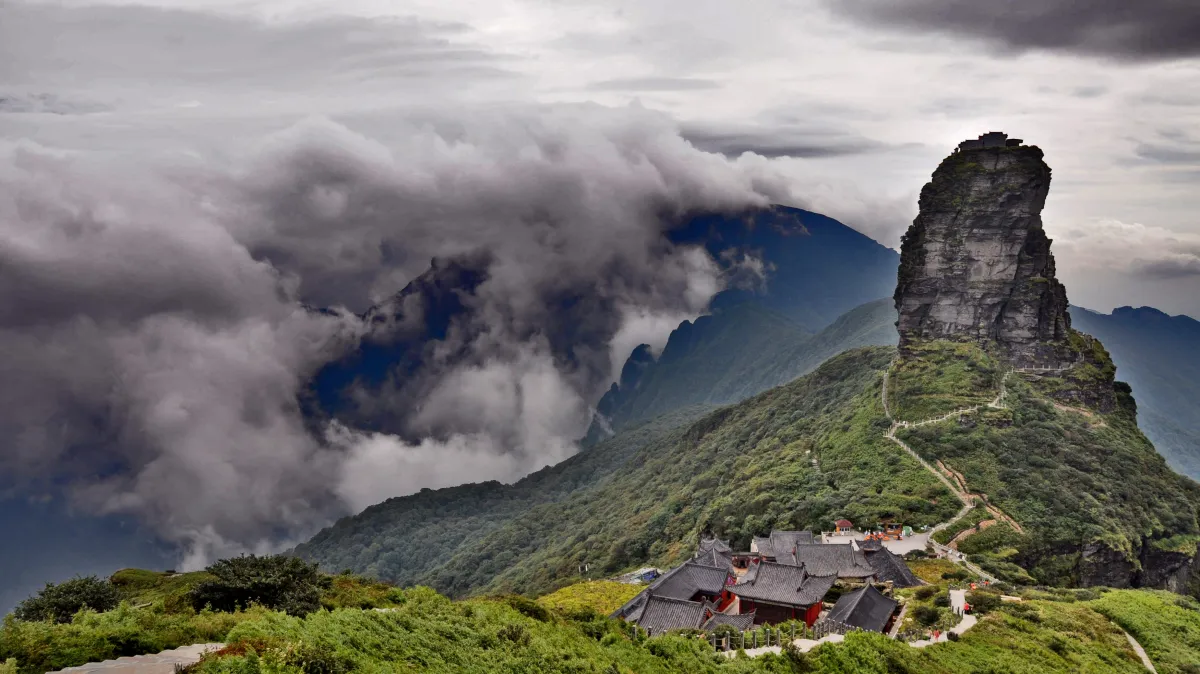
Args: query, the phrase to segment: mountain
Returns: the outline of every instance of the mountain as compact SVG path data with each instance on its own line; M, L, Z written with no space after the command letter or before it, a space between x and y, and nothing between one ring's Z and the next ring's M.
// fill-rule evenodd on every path
M1120 374L1132 387L1139 404L1139 426L1175 470L1200 480L1200 386L1200 322L1187 316L1171 316L1150 307L1120 307L1109 315L1073 306L1070 316L1075 327L1100 339L1111 354Z
M800 370L852 339L878 339L893 315L885 303L868 303L831 325L814 328L817 304L773 297L788 285L717 299L711 316L680 327L657 360L646 348L633 352L606 410L623 422L691 401L701 405L620 432L589 450L514 485L470 485L393 499L327 529L295 552L335 570L344 566L401 582L426 584L454 596L501 592L540 593L579 579L652 563L664 566L685 557L701 535L717 535L740 549L772 529L826 529L843 516L863 528L896 521L919 527L951 520L965 499L984 503L997 524L965 539L959 547L995 576L1014 583L1078 586L1155 587L1200 593L1200 484L1173 472L1137 427L1138 406L1101 341L1074 328L1039 216L1051 174L1035 146L966 149L945 159L921 194L921 212L904 238L894 301L900 328L899 349L877 346L844 351L798 379L696 417L709 403L744 395L790 366Z
M621 375L597 405L598 420L591 428L585 444L590 444L634 423L694 404L720 405L736 402L810 372L820 363L842 351L860 346L896 344L897 336L894 325L896 314L889 300L877 300L854 308L815 335L806 333L800 326L750 298L727 306L718 303L711 314L683 324L674 331L658 360L644 345L633 352Z
M392 499L357 516L344 519L294 552L326 567L371 572L385 579L427 584L453 595L498 591L538 592L553 589L578 577L583 563L594 573L607 573L649 561L666 563L690 552L690 543L702 532L714 533L743 547L766 530L804 528L827 529L841 516L866 525L894 517L916 525L938 522L954 513L959 505L943 485L910 457L894 449L881 433L885 427L879 393L882 372L894 354L888 347L874 347L841 354L805 377L679 426L680 416L634 428L507 488L495 484L473 485ZM491 518L487 525L461 534L464 517ZM520 503L497 506L507 493Z
M989 535L998 569L1052 584L1165 587L1181 592L1194 586L1199 524L1200 485L1172 472L1137 426L1137 407L1128 384L1115 381L1116 367L1100 340L1073 329L1063 286L1054 277L1054 259L1039 216L1049 190L1050 170L1037 147L987 139L967 142L942 162L920 194L920 212L903 239L895 302L899 313L900 357L889 375L894 416L915 425L898 427L898 437L1001 513L995 516L1006 524Z
M657 359L646 344L639 346L629 357L618 380L597 404L597 417L584 442L589 445L635 422L692 404L726 404L740 400L804 374L829 357L850 347L895 344L894 311L883 302L872 302L892 292L898 260L896 253L837 221L812 212L778 206L741 219L718 216L699 216L671 235L676 242L702 244L716 258L727 257L731 249L763 261L764 278L751 289L730 289L713 298L710 314L678 325Z

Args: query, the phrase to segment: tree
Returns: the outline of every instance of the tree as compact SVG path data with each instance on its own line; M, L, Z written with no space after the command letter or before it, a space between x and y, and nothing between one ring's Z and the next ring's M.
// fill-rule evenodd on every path
M108 611L116 607L120 600L118 592L112 584L95 576L73 578L59 584L49 583L36 594L20 603L13 612L18 620L29 621L41 621L48 620L61 623L70 622L73 616L81 609L86 607L98 612Z
M317 564L305 562L299 558L281 555L263 557L250 555L221 560L205 569L216 579L199 583L191 592L192 605L198 610L210 605L214 610L231 612L254 603L269 608L283 611L295 616L302 616L319 609L322 592L331 586L331 579L320 572Z

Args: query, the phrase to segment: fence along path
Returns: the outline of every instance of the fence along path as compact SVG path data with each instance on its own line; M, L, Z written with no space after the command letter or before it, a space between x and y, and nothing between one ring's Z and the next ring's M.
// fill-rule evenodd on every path
M890 410L888 398L888 386L891 373L897 361L893 360L885 371L881 389L881 401L886 416L892 423L884 435L903 449L933 475L963 503L962 508L950 519L934 526L930 531L929 541L936 551L964 566L973 573L990 582L998 582L998 579L967 560L962 554L933 540L933 535L953 525L967 515L976 504L976 495L970 493L932 465L896 435L899 430L939 423L975 412L982 408L1006 409L1006 383L1013 370L1007 371L1001 379L997 396L987 403L961 408L939 416L915 422L895 420ZM1019 525L996 507L988 506L989 511L1019 531Z

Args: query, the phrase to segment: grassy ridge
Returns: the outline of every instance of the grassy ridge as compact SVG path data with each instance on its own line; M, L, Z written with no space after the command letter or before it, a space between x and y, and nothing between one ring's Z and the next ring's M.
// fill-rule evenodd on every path
M1087 603L1090 607L1106 616L1136 638L1146 651L1160 674L1189 674L1200 670L1200 606L1194 600L1163 591L1120 590L1107 592L1099 599Z
M591 610L604 615L611 614L639 593L645 586L609 581L589 581L568 586L537 599L538 603L549 609L566 613Z

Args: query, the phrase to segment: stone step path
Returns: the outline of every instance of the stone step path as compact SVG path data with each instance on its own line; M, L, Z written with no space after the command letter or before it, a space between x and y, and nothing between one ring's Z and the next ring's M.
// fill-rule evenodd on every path
M205 652L220 650L225 645L220 643L207 643L187 646L148 655L130 656L63 669L49 674L174 674L176 665L187 665L197 663Z
M1157 674L1157 670L1149 658L1145 650L1135 638L1130 634L1122 630L1130 645L1138 656L1147 670L1154 674Z

